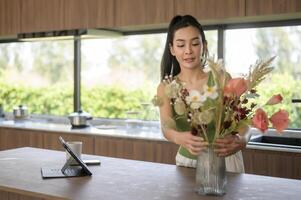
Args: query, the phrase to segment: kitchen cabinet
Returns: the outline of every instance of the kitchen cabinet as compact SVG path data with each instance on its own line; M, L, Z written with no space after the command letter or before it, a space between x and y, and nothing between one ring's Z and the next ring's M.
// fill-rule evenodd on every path
M110 0L42 0L28 0L22 1L21 12L21 32L25 33L28 32L54 31L63 30L77 29L82 28L93 28L112 27L114 14L113 15L114 7L114 1Z
M156 141L144 140L128 138L123 138L99 136L95 136L95 155L99 155L113 157L130 159L137 160L156 162L171 164L175 164L175 156L177 152L178 146L172 143L165 141Z
M90 154L94 154L94 137L79 134L75 134L59 133L51 132L36 130L16 129L10 128L6 128L0 127L0 150L4 150L9 149L23 147L33 147L50 149L57 150L64 150L58 138L61 136L67 141L83 141L83 153Z
M108 28L113 27L114 19L114 0L64 0L64 28L67 29L90 28Z
M301 1L297 0L246 0L246 16L257 16L268 15L289 14L301 12Z
M224 1L216 0L184 0L186 1L179 0L175 0L175 14L185 15L188 14L192 15L202 22L204 20L212 20L242 17L246 16L245 15L245 0L222 0Z
M120 158L170 164L175 164L175 157L178 149L178 145L162 140L152 140L124 137L117 137L106 135L100 135L79 133L59 132L54 132L42 130L19 129L15 128L0 127L0 150L3 150L22 147L35 147L62 151L63 149L58 139L60 135L67 141L83 141L83 153ZM278 177L287 178L301 179L301 152L288 152L273 150L256 149L248 147L247 149L243 150L243 155L246 173Z
M174 15L174 0L163 0L165 1L159 0L115 0L115 27L123 27L141 25L152 25L157 24L168 23Z
M245 149L243 152L244 161L245 165L245 169L246 173L262 175L278 177L289 178L301 179L301 153L284 152L280 151L275 151L255 149Z
M65 30L69 29L92 28L109 28L131 31L156 28L165 28L173 16L189 14L194 16L203 23L208 24L222 23L228 20L240 21L244 19L248 19L248 21L267 20L261 17L269 15L274 17L268 20L274 19L300 18L301 6L301 1L297 0L199 0L133 0L37 0L0 0L0 36L7 36L19 33ZM247 18L255 16L257 18Z
M23 147L32 147L43 148L43 134L39 132L30 130L18 129L5 128L1 128L0 131L0 150L4 150L9 149Z
M19 32L20 32L20 8L21 10L20 4L21 0L1 0L0 3L0 35L5 36L7 36L15 34Z
M29 146L30 147L35 147L56 150L64 150L58 139L60 135L67 141L83 141L83 153L122 158L137 160L147 161L171 164L175 164L175 157L179 146L167 141L145 140L141 139L117 137L111 136L101 136L85 134L74 134L62 132L53 132L41 130L31 130L11 128L0 127L0 150Z
M59 136L62 136L65 141L82 141L82 152L86 154L94 154L94 138L91 136L87 135L75 134L61 133L49 132L45 132L44 135L43 139L44 143L44 148L48 149L57 150L64 150L59 140Z
M55 30L60 30L64 29L64 0L28 0L24 1L21 1L21 33L33 32L37 32Z

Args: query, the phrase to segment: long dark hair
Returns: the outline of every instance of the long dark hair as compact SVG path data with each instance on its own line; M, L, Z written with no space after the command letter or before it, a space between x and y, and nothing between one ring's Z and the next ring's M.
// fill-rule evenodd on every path
M207 43L203 29L201 25L193 16L189 15L183 15L185 16L176 15L171 21L169 25L165 47L161 62L161 80L163 80L166 75L170 75L174 76L180 73L180 67L178 62L175 57L171 54L170 49L170 45L173 45L174 33L179 29L190 26L194 27L198 29L201 35L203 46L203 53L202 57L207 57L208 55ZM173 67L173 70L170 69Z

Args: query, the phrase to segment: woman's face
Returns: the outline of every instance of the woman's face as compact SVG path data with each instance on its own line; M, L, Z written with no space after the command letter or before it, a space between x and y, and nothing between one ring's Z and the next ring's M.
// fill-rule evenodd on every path
M203 50L202 38L198 29L192 26L187 26L189 27L182 28L175 31L172 45L170 45L170 50L172 55L175 56L180 65L181 68L193 69L199 67L200 67L200 58L202 54Z

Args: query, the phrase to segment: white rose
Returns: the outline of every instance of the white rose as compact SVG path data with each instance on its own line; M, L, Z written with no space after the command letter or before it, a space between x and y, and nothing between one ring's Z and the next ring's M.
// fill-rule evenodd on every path
M199 91L195 90L191 90L185 100L189 104L192 109L197 109L201 106L202 106L204 101L206 100L206 96L205 95L201 95Z

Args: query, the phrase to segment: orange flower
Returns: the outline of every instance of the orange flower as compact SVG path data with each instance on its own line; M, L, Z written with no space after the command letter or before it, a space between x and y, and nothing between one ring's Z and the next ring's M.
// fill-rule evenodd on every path
M280 109L279 111L275 113L271 116L270 120L273 125L273 129L274 128L279 132L283 132L284 129L288 127L289 121L289 115L287 111L283 110Z
M230 79L228 83L226 85L224 89L224 94L226 95L231 94L235 94L237 96L241 96L245 91L246 93L248 86L247 88L247 84L245 80L246 79L240 78L232 78L234 79Z
M258 128L263 134L268 128L268 122L269 124L267 114L260 108L258 108L255 113L255 114L252 119L252 125L256 128Z
M283 99L281 95L279 94L275 95L274 95L267 101L266 105L274 105L280 103Z

